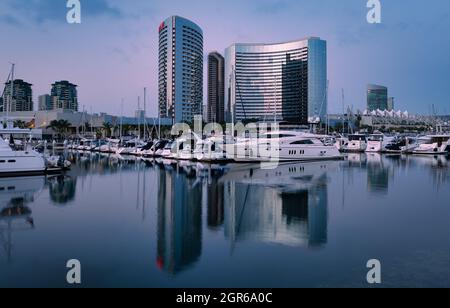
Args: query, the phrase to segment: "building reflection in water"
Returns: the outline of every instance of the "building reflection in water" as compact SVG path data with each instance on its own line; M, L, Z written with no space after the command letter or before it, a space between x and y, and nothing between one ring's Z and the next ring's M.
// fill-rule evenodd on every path
M224 220L224 183L220 182L220 178L224 173L219 170L211 170L210 176L204 182L206 194L207 214L207 222L208 228L212 230L216 230L223 226Z
M312 247L321 246L327 243L328 205L327 170L338 166L338 162L320 162L322 163L294 164L281 165L276 170L259 170L250 168L246 170L234 171L225 176L225 235L234 243L245 240L258 240L292 246L305 246Z
M33 177L29 178L14 178L0 179L0 246L4 248L8 262L12 260L13 236L13 232L18 231L24 231L34 229L34 220L32 216L32 211L29 205L34 202L36 196L41 192L44 187L45 181L45 177Z
M76 179L66 175L62 175L60 176L56 176L48 179L47 182L49 190L50 197L53 202L59 205L65 205L75 199L76 191Z
M367 183L369 192L374 193L387 194L389 187L389 182L390 170L388 166L388 162L383 160L382 155L377 153L366 153L367 161Z
M202 247L202 209L201 205L202 195L202 185L192 177L190 172L186 172L179 167L176 167L181 169L176 171L170 170L160 170L159 175L158 208L157 247L157 266L167 272L174 275L194 265L198 260L201 255Z

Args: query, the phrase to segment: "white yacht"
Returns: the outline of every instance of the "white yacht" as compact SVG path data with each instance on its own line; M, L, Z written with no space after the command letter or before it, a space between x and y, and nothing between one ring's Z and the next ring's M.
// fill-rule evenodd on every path
M354 135L349 135L348 138L349 141L346 148L345 149L346 152L356 152L358 153L365 152L367 148L367 142L366 135L360 134L352 134Z
M450 139L450 135L429 135L424 138L422 138L423 142L413 151L413 154L420 154L441 155L448 154L448 150Z
M419 145L417 141L417 138L408 136L397 136L387 144L384 151L387 153L402 154L410 153L416 149Z
M225 162L231 160L227 156L226 147L224 147L228 144L233 144L234 142L231 137L223 136L212 136L198 142L194 151L194 159L200 162Z
M147 157L145 158L157 157L161 156L161 154L168 142L167 140L161 139L162 140L157 140L153 142L153 144L150 149L142 151L142 156Z
M165 146L161 152L159 156L165 159L171 159L173 156L174 148L176 145L173 141L169 141Z
M125 142L124 146L120 147L118 145L115 152L116 154L125 155L132 155L132 153L137 153L137 150L141 148L145 145L143 142L138 139L135 139ZM117 146L119 143L120 142L117 142Z
M347 137L342 136L338 136L336 137L335 138L335 145L339 151L345 151L348 145L349 141Z
M367 140L367 145L366 152L380 153L384 151L386 147L394 138L395 137L389 137L385 135L382 133L378 132L370 135L369 136Z
M317 135L309 133L292 131L276 131L263 134L258 138L248 140L236 144L236 153L234 160L238 162L267 161L277 162L280 161L305 161L331 159L338 159L342 157L336 146L332 144L326 144L325 140L329 139L329 136Z
M16 176L34 174L43 174L46 170L46 166L45 161L42 155L33 150L16 151L4 140L0 137L0 177L11 176Z

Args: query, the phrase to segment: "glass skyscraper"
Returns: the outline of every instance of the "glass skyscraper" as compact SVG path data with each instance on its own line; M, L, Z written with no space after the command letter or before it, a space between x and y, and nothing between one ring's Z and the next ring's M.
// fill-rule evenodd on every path
M222 55L217 52L211 52L208 56L208 89L207 118L208 122L213 122L220 123L224 122L224 65L225 61Z
M203 33L200 27L194 23L184 18L176 16L172 16L159 25L159 110L161 118L172 118L176 124L182 122L189 123L193 122L194 116L203 114Z
M318 38L312 37L307 39L277 44L235 44L226 49L225 56L225 106L226 118L228 122L234 121L255 120L268 122L275 121L282 121L301 124L307 124L318 119L324 120L327 113L327 42Z
M370 111L375 111L379 109L384 111L389 109L388 106L388 88L383 86L370 84L367 87L367 109Z

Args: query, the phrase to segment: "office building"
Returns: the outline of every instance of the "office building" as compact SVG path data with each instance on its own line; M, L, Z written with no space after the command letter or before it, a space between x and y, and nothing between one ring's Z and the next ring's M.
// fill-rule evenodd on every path
M14 112L18 112L33 111L33 108L32 85L20 79L16 79L13 83L13 90L12 101L11 98L11 81L8 81L5 86L3 97L3 101L5 106L3 107L4 111ZM8 108L8 110L5 109Z
M183 122L188 123L192 123L196 115L203 116L203 33L200 27L194 23L184 18L176 16L172 16L164 21L159 27L159 110L161 118L170 118L176 123Z
M318 38L312 37L307 39L277 44L235 44L227 48L225 58L225 110L227 121L240 121L249 120L287 122L299 124L306 124L320 120L324 121L327 113L327 42Z
M367 87L367 109L370 111L383 110L383 111L388 109L388 90L386 87L378 85L370 84Z
M52 84L51 94L53 109L65 109L69 110L78 111L78 106L77 85L71 83L67 81L59 81Z
M224 112L224 76L225 60L223 56L217 52L213 52L208 55L208 93L207 116L207 121L211 123L222 123L225 121Z
M394 99L395 101L394 97L389 97L387 107L388 107L387 109L388 111L392 111L395 110L395 103Z
M52 110L53 108L53 103L52 98L50 95L46 94L38 97L38 105L39 103L38 110L41 111L45 111Z

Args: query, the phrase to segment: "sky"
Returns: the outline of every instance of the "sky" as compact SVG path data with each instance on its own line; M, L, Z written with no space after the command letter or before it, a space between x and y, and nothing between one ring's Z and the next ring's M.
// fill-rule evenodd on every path
M158 41L158 25L170 15L179 15L194 21L204 30L205 70L207 53L216 50L222 53L232 43L274 43L293 40L311 36L318 36L328 41L329 113L342 112L342 88L345 94L344 104L364 111L366 103L366 85L372 83L389 86L389 96L395 97L396 109L407 110L412 113L431 114L433 104L438 114L450 114L449 76L450 66L450 0L382 0L382 24L368 24L366 17L368 11L367 0L174 0L80 0L82 8L82 24L68 24L66 20L66 0L0 0L0 82L6 81L10 68L10 62L16 63L16 77L32 83L36 109L38 95L49 93L51 85L55 80L68 80L78 85L80 105L88 111L121 114L121 100L124 99L124 115L133 115L137 107L138 96L143 96L143 88L148 87L147 110L150 115L157 115Z

